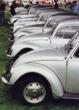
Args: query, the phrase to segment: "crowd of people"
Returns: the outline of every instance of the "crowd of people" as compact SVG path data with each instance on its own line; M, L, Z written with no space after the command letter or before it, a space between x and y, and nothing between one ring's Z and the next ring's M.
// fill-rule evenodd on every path
M14 1L12 1L12 3L9 7L9 4L7 4L2 0L0 0L0 25L4 25L5 23L5 13L6 5L8 5L9 9L9 10L11 14L12 15L16 14L15 9L16 8L20 5Z
M10 11L12 15L16 14L15 9L18 5L17 5L15 1L12 1L12 3L10 7Z
M72 1L70 1L66 3L65 2L65 7L68 8L73 12L79 14L79 3L75 0L71 2Z
M79 3L77 3L77 1L75 0L72 2L69 1L69 2L65 3L65 5L64 5L66 8L68 8L74 12L79 14ZM0 0L0 25L3 25L5 23L5 13L4 12L5 12L5 7L6 7L6 5L5 2L3 2L3 0ZM15 2L15 0L14 1L13 0L11 6L8 7L10 8L10 13L11 13L11 15L17 14L16 13L15 10L18 7L20 6L20 4L18 4ZM53 6L58 7L58 5L56 1L55 5ZM22 4L21 5L22 5Z
M5 3L4 2L0 0L0 25L3 25L5 20L4 17L5 19L4 15L5 16L4 14L5 8Z

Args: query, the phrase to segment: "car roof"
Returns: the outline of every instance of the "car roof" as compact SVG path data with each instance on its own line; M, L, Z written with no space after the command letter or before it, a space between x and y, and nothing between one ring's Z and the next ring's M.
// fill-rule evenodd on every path
M70 13L69 11L58 8L53 7L44 5L40 6L42 5L34 5L32 6L28 9L33 9L31 8L35 9L34 8L38 10L38 9L47 10L52 10L50 9L57 11L61 11L65 12Z
M66 19L61 22L79 22L79 18L68 18L70 19Z
M52 16L69 16L73 15L74 16L78 16L79 18L79 14L71 13L66 13L62 12L64 13L58 13Z
M57 14L55 14L49 17L51 18L48 18L52 21L55 21L53 20L58 21L59 21L71 18L71 19L75 18L79 18L79 16L76 16L72 14L59 13Z
M64 24L64 23L66 24L69 23L67 24L75 23L73 24L77 23L75 24L79 23L79 18L68 18L63 20L59 23Z

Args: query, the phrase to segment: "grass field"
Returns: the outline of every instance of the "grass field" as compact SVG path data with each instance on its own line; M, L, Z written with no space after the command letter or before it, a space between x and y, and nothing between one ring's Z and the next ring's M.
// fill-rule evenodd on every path
M4 85L1 81L0 79L0 110L79 110L79 100L58 100L54 102L53 101L52 99L45 104L36 106L31 106L23 105L20 101L15 99L14 96L12 96L8 88L4 86ZM7 59L5 54L5 50L8 44L8 40L7 40L10 35L9 32L9 27L7 26L1 26L0 29L0 77L1 79L1 74L2 76L4 69L5 71L5 66L7 62Z

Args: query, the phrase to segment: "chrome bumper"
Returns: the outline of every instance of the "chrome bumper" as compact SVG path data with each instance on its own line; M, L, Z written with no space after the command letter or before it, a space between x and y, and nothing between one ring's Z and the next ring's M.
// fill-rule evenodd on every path
M2 76L1 79L4 84L8 86L12 86L11 85L7 80L6 78Z
M9 54L5 55L10 59L12 59L12 56Z

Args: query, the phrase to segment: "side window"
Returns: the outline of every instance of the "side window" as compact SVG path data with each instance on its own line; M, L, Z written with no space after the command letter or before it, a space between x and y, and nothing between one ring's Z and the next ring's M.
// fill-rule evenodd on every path
M79 58L79 46L74 55L74 57L75 57Z

